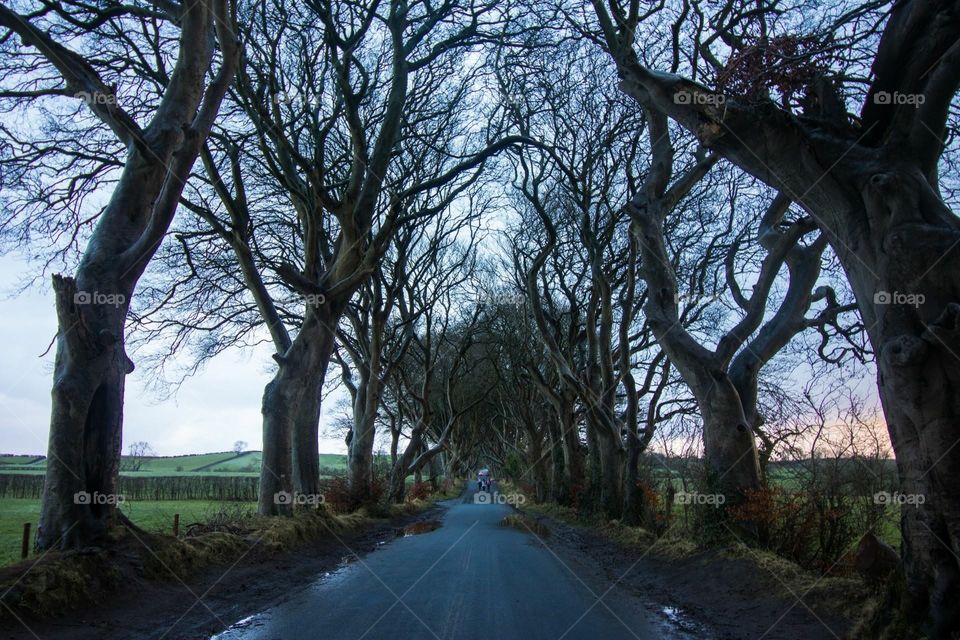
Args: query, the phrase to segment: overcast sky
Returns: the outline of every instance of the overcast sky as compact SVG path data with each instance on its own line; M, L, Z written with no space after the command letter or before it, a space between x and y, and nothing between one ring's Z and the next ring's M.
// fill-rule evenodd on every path
M266 344L256 349L228 351L214 359L200 373L186 381L172 398L162 401L144 385L150 374L142 367L127 378L124 435L124 452L131 442L146 441L159 456L231 450L237 440L247 441L249 449L262 449L260 402L263 390L270 378L270 347ZM55 335L56 327L53 298L47 279L30 291L15 295L17 284L32 273L30 265L15 255L0 257L0 329L5 339L0 354L0 453L46 454L54 348L41 357ZM870 406L878 406L875 383L869 375L856 380L846 380L844 384L855 386ZM338 390L325 400L320 433L325 431L344 393ZM342 437L320 437L319 448L322 453L346 453Z
M269 378L269 348L247 351L232 350L213 360L201 373L185 382L174 398L159 403L156 394L145 390L144 371L135 371L127 380L124 434L124 451L130 442L147 441L159 456L231 450L236 440L248 441L250 449L261 449L260 397ZM49 427L50 393L54 349L40 358L57 332L53 298L48 282L26 293L14 295L15 286L32 267L14 255L0 257L0 329L5 340L0 354L0 453L45 454ZM345 445L340 438L321 438L320 451L326 453L345 453Z

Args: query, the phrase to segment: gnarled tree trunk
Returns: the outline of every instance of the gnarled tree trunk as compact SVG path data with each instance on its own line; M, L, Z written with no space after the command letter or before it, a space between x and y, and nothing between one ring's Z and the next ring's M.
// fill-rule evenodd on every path
M360 503L368 501L373 477L373 452L375 440L376 405L372 408L373 414L369 413L369 408L359 414L355 410L355 416L351 439L348 449L348 481L354 500Z
M37 548L78 548L98 539L106 530L116 509L123 417L123 395L126 376L133 368L123 349L123 334L127 305L78 304L86 299L88 291L79 289L72 278L54 276L53 281L60 333L56 355L47 466L37 541ZM95 284L91 292L116 291L116 286ZM83 287L91 287L91 281L87 278Z
M370 297L369 318L357 319L356 326L358 338L367 342L356 346L354 357L359 375L359 383L351 389L353 397L353 424L348 450L348 482L354 502L360 504L369 501L373 476L373 459L376 431L376 420L381 398L383 382L382 357L384 328L391 303L384 307L380 284L375 282Z
M575 413L575 401L570 393L566 393L564 399L558 406L561 434L565 467L565 481L568 501L572 501L575 493L582 492L585 486L585 462L580 437L578 424Z
M624 448L619 436L619 431L613 432L608 428L596 428L596 441L598 451L600 487L599 496L601 507L609 518L620 518L623 506L623 478Z
M321 406L321 393L327 370L335 345L335 323L342 306L329 301L318 307L309 307L303 326L286 353L274 356L278 363L278 370L265 389L262 404L263 426L263 459L261 467L258 512L262 515L290 515L292 505L291 498L297 495L319 496L319 422Z
M754 436L745 416L739 395L725 372L716 372L716 377L697 381L692 387L703 422L704 453L707 464L707 485L710 491L723 495L726 501L735 504L744 498L745 492L758 489L761 485L759 462Z
M894 165L879 171L850 176L851 191L858 186L862 198L859 209L864 223L851 250L838 250L853 288L877 358L878 389L897 462L901 494L924 496L917 507L903 508L901 520L906 587L900 606L906 618L926 622L930 637L945 638L960 625L960 498L955 486L960 475L960 403L957 396L960 380L960 279L956 275L960 266L960 225L918 170ZM834 202L833 207L858 205L855 200Z
M569 499L569 486L566 479L563 446L559 421L552 416L547 421L546 427L550 458L550 498L560 504L566 504Z
M53 277L58 323L47 468L36 542L37 548L79 548L96 542L117 514L117 488L122 435L125 376L134 368L124 349L126 315L136 284L172 222L183 188L235 73L238 58L232 4L226 1L202 0L177 9L181 31L178 57L160 102L146 128L140 128L133 117L117 105L115 90L100 79L94 66L32 25L29 19L0 6L0 23L37 50L59 72L70 89L101 98L88 105L128 149L121 176L83 254L75 278ZM204 87L214 54L215 33L223 55L223 63L211 83Z
M921 624L930 638L949 638L960 625L960 494L955 488L960 465L960 402L956 390L960 381L960 223L939 194L938 164L946 143L946 122L960 85L960 31L956 3L946 0L894 3L872 64L873 79L858 119L852 123L831 80L820 77L811 84L812 106L803 119L768 102L760 105L725 96L720 109L714 91L676 75L653 72L641 64L633 51L633 33L621 26L633 24L626 15L613 20L603 2L592 3L623 79L622 89L641 102L650 101L713 150L801 204L814 217L845 269L877 359L878 389L897 462L901 493L916 495L923 504L903 511L901 524L906 582L897 617ZM691 94L684 105L675 99L678 90ZM898 94L915 99L900 102L889 98Z

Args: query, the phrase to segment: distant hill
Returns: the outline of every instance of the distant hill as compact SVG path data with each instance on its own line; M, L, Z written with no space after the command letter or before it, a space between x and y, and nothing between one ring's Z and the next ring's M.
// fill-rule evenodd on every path
M239 454L232 451L174 456L153 456L142 458L138 470L133 469L136 463L135 459L128 456L121 456L121 475L153 475L157 476L187 474L258 475L260 470L262 451L246 451ZM41 455L24 455L0 454L0 473L41 474L45 472L46 458ZM321 471L338 472L346 470L346 454L320 454Z

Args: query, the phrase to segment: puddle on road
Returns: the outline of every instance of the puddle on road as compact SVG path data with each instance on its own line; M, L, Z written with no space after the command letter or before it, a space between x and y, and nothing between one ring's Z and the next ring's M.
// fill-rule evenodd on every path
M407 537L417 535L428 533L440 528L441 524L438 520L428 520L426 521L417 522L407 525L403 530L403 537Z
M713 637L707 628L691 619L683 610L678 607L664 606L657 607L660 614L664 617L672 630L681 632L681 638L696 638L699 640L704 640Z
M240 620L221 632L211 636L210 640L230 640L243 636L245 632L254 630L265 623L262 613L258 613Z
M682 622L682 618L681 613L679 609L674 607L662 607L661 612L664 615L668 618L668 620L676 624L680 624Z

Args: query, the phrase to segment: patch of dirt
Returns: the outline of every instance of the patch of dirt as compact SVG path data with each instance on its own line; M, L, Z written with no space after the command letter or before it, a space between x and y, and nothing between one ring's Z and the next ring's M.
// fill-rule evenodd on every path
M720 550L704 551L679 559L657 556L655 545L646 552L639 548L624 547L601 536L586 527L577 526L546 517L540 517L548 523L554 535L551 547L559 543L591 558L608 582L626 590L645 602L650 610L682 630L689 631L701 628L696 637L714 640L840 640L852 629L852 621L814 601L803 591L794 590L794 595L774 570L767 569L748 555L734 558ZM843 602L844 593L836 596L838 605Z
M445 507L436 505L424 511L307 542L291 551L276 553L256 545L231 563L214 566L183 579L169 572L161 579L148 579L134 573L126 574L120 589L95 606L80 610L70 610L52 619L38 619L23 615L5 620L0 636L3 640L32 640L52 638L63 640L191 640L206 639L245 617L279 603L323 574L345 565L395 539L399 531L422 522L436 522Z
M410 536L428 533L440 528L441 524L439 520L424 520L426 521L415 522L405 526L402 531L404 536Z

